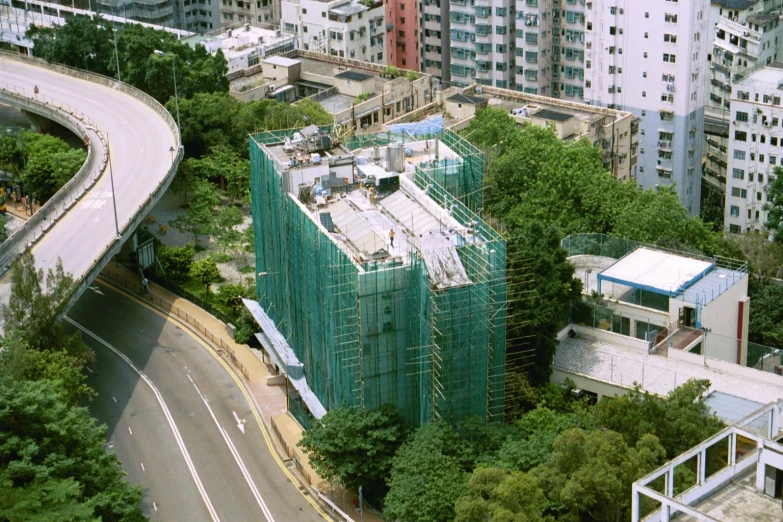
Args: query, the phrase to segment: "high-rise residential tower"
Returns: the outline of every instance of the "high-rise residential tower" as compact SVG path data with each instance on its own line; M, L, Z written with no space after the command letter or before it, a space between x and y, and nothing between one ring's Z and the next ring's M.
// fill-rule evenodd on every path
M585 102L629 111L641 117L639 161L636 174L638 185L650 189L663 186L674 186L684 206L692 213L697 214L700 208L701 166L703 143L704 110L707 46L713 36L707 32L708 0L692 0L685 2L662 0L643 2L636 0L586 1L585 20Z

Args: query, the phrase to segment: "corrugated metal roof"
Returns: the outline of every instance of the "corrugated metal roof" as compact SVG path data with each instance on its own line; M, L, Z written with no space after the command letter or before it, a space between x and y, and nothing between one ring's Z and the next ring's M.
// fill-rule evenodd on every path
M371 257L380 251L386 249L386 240L373 230L361 214L357 211L346 201L339 201L329 207L333 222L343 235L360 251Z
M326 410L307 383L303 365L298 359L293 350L279 331L272 320L266 313L258 302L243 298L243 303L263 331L255 335L256 337L281 371L285 372L292 385L297 391L310 412L316 419L320 419L326 414Z

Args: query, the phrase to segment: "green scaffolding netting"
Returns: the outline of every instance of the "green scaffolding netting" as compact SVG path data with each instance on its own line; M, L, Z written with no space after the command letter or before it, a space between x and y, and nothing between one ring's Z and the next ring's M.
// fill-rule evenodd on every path
M426 167L417 169L414 181L436 202L473 233L456 251L472 284L437 290L430 280L424 260L414 251L404 265L360 264L315 221L309 211L294 196L282 192L281 166L268 154L265 145L279 143L293 130L257 135L250 145L252 206L255 240L257 298L304 365L308 384L327 409L339 406L374 408L388 402L396 405L405 419L416 426L438 417L454 422L471 416L490 422L501 420L503 411L506 290L505 285L505 241L467 206L480 204L480 189L475 195L467 194L473 177L482 175L480 153L469 166L446 173L450 180L445 187L438 182L441 171ZM389 136L385 133L366 137L354 137L347 147L355 149L380 143ZM290 409L306 426L309 422L300 403L293 398ZM455 135L447 139L463 140Z

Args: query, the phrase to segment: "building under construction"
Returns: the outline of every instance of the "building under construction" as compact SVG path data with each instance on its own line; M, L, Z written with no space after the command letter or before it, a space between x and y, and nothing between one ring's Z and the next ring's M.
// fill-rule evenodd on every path
M262 329L257 336L272 364L288 378L290 410L307 426L312 417L319 418L330 408L341 406L373 408L389 402L397 406L405 419L416 426L437 418L453 422L473 416L489 422L501 420L503 414L506 298L504 239L473 212L480 208L484 161L480 152L451 131L413 132L409 129L358 136L339 144L333 129L314 127L256 135L250 142L253 226L255 234L257 302L245 302Z

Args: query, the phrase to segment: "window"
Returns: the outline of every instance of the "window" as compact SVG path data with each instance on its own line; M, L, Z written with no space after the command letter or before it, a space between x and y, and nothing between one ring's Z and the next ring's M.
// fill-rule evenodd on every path
M663 35L664 39L664 42L672 43L676 43L677 39L677 36L673 34L665 34Z
M747 122L749 121L749 117L748 113L744 112L739 112L739 110L736 114L736 121L741 122Z
M745 160L746 156L746 152L741 150L735 150L734 153L734 159L743 160Z
M674 113L666 111L662 111L661 113L660 111L660 117L661 121L667 121L669 122L674 121Z
M734 139L737 141L746 142L747 140L747 132L735 130L735 134Z
M769 161L770 165L775 165L777 164L777 160L776 156L772 156L772 154L769 158Z
M676 55L667 53L663 53L663 61L667 63L675 63L676 59Z
M732 177L733 179L744 180L744 170L736 168L734 168L732 173Z
M665 22L672 23L677 23L678 18L677 14L672 14L666 13L665 16Z
M739 215L740 208L737 206L732 205L730 208L730 215L733 217L738 217Z
M736 197L744 199L748 198L747 197L747 191L746 189L742 189L738 187L732 187L732 197Z

